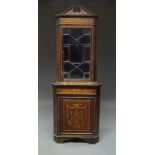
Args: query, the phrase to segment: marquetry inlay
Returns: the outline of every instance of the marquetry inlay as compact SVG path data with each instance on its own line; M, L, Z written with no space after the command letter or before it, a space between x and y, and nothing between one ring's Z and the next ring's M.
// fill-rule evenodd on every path
M63 126L63 131L89 131L90 129L90 109L91 99L63 99L63 122L65 122L65 124Z
M85 25L94 24L95 23L95 19L87 18L68 18L70 19L66 18L60 18L59 20L58 18L56 24L63 24L61 25L65 24L69 25L70 24L87 24Z
M78 93L83 94L95 94L96 93L96 89L83 89L79 88L81 89L77 88L57 88L56 92L59 94L71 94L69 93L80 94Z

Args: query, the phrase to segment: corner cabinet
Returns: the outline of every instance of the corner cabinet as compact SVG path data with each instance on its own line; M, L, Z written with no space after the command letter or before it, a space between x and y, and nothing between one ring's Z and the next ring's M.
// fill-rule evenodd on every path
M89 143L94 143L98 142L99 138L99 124L100 102L100 88L101 84L96 83L96 22L97 16L80 5L76 5L64 11L63 13L56 15L56 25L57 47L56 54L57 52L57 81L54 83L52 83L53 87L54 109L54 140L59 143L60 143L77 138L81 139Z

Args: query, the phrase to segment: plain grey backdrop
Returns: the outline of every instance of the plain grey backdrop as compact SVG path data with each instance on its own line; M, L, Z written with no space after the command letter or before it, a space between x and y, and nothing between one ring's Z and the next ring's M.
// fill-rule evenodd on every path
M38 131L39 155L79 155L77 154L86 155L98 155L102 154L107 155L116 155L116 116L115 118L116 110L115 102L116 96L116 13L115 0L49 0L39 0L38 7L38 41L39 45L38 62L39 71L38 80L39 110L39 117L38 115L39 122ZM76 143L70 142L62 144L58 144L53 141L53 111L52 88L50 83L55 81L56 77L56 64L55 35L56 37L55 28L55 19L54 15L58 13L62 12L69 7L77 3L81 5L95 13L99 16L98 22L97 35L97 76L98 82L104 81L101 92L101 102L100 129L100 140L98 144Z

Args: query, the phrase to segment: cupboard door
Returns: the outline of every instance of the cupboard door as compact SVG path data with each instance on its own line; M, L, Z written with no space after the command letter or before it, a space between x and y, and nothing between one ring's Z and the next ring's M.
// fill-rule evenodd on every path
M72 97L60 96L58 101L59 117L58 123L59 129L59 133L62 134L93 134L94 119L95 101L95 97Z

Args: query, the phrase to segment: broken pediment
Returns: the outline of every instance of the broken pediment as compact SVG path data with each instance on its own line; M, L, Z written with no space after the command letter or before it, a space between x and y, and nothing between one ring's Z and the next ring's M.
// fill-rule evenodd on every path
M66 17L72 16L76 17L77 16L92 17L96 17L98 15L96 15L92 12L83 7L84 6L79 5L75 5L69 8L63 12L59 14L55 15L57 16Z

